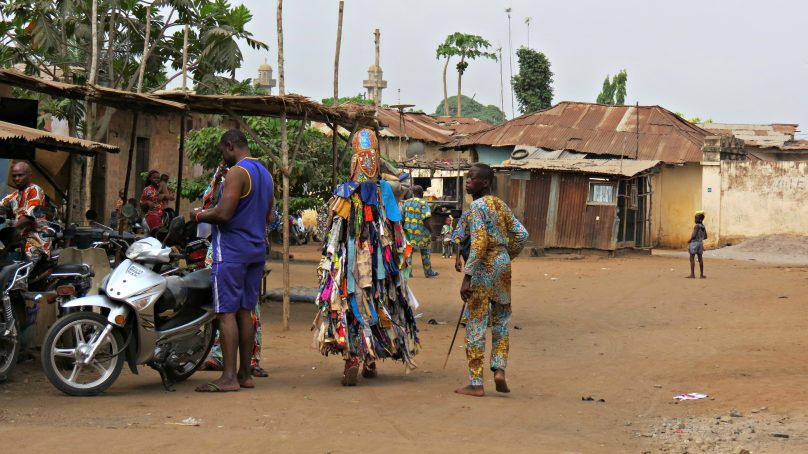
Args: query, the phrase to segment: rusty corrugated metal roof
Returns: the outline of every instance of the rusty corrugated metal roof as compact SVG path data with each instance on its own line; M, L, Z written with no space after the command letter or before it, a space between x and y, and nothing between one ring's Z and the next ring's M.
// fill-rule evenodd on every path
M6 143L32 145L38 148L51 151L62 151L73 152L88 155L93 155L99 152L104 152L117 153L120 151L118 147L106 144L61 135L0 121L0 143Z
M380 132L381 137L397 138L400 137L405 140L412 140L443 144L449 142L454 131L439 124L436 119L424 113L406 112L402 114L398 111L394 109L386 109L382 108L378 110L378 121L385 126Z
M614 175L631 177L650 170L659 165L661 161L655 160L613 159L527 159L515 160L511 159L493 167L499 169L526 170L539 170L604 175Z
M433 117L439 124L454 131L455 135L467 135L491 128L493 124L486 121L475 118L463 117L457 117L438 116Z
M753 146L781 146L793 141L798 128L798 124L736 124L707 123L698 125L715 135L732 135L739 139L744 140L745 144Z
M461 148L477 145L500 147L526 145L556 150L561 149L599 155L625 156L631 158L662 161L667 163L700 162L702 158L702 145L709 132L690 123L671 112L659 106L614 106L577 102L561 102L552 108L513 119L505 123L451 142L448 147ZM637 124L639 120L639 153L635 156L637 148Z

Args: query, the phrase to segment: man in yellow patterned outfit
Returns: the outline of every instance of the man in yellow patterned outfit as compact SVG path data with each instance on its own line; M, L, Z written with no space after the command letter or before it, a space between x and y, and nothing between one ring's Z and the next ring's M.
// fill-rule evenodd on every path
M466 352L469 368L470 385L457 389L456 393L480 397L484 396L483 379L483 366L485 346L485 331L491 318L492 346L490 367L493 372L497 392L510 392L505 376L509 346L508 326L511 316L511 260L520 253L528 237L526 230L502 200L490 194L494 179L493 170L488 165L477 163L472 166L466 177L466 190L474 199L469 209L468 216L471 245L469 256L464 269L465 274L460 293L467 305Z

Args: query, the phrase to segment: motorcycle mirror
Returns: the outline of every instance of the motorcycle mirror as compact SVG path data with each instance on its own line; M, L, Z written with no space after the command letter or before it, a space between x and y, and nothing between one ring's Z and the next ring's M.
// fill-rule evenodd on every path
M136 208L127 203L121 208L121 212L124 218L132 218L136 216L137 214Z
M90 221L94 221L98 219L98 216L96 211L91 209L85 213L85 218Z
M185 223L183 216L178 216L173 218L170 222L168 227L168 231L163 241L163 247L171 240L181 234L182 230L184 229Z

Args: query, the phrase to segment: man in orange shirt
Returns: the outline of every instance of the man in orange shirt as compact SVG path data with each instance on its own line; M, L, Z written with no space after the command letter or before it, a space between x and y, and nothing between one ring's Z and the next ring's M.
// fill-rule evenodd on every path
M4 198L0 202L0 206L11 212L15 222L14 226L20 230L25 242L24 252L28 258L35 261L50 255L51 240L41 235L47 226L44 210L36 210L37 206L43 209L46 204L45 194L42 188L31 182L32 169L27 162L18 162L12 166L12 180L17 190Z

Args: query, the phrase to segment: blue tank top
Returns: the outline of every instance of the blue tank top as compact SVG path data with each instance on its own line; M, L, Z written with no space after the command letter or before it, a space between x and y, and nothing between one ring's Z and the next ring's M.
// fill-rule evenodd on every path
M225 224L213 226L213 262L253 263L264 262L266 258L266 233L267 217L270 200L273 195L273 183L271 175L259 160L252 158L244 158L231 168L230 172L234 172L237 167L246 171L249 177L249 189L246 195L242 196L231 219ZM227 184L226 178L224 184Z

